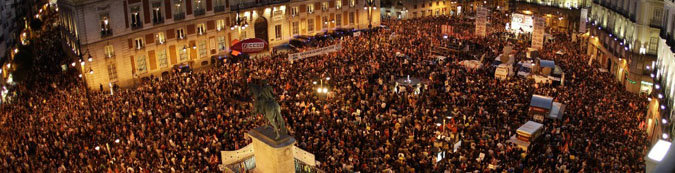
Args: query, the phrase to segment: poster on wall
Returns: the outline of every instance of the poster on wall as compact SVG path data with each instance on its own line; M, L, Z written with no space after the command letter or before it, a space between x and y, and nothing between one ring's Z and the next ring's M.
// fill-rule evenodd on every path
M534 18L534 30L532 36L532 48L537 49L541 49L543 46L544 37L545 29L545 20L543 17L539 16Z
M586 22L588 15L588 8L582 8L581 11L579 23L579 32L581 33L585 33L586 31Z
M487 23L488 9L482 7L478 9L476 15L476 23L475 21L476 28L476 32L475 30L476 35L480 37L484 37L487 35L486 32L486 27Z

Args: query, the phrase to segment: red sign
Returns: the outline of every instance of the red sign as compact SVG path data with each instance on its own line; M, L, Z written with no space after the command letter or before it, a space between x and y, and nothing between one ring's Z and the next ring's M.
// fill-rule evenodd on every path
M249 39L243 40L236 43L232 46L231 45L231 50L234 50L239 51L243 53L255 53L260 52L264 50L268 47L268 43L265 41L261 39L257 38L251 38Z

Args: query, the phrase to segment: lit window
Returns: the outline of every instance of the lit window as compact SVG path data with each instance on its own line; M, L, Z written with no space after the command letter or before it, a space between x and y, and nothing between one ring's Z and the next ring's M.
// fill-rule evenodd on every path
M179 56L179 61L182 62L186 61L188 59L187 54L187 45L185 45L180 49L178 50Z
M219 37L217 37L218 46L219 50L224 51L226 49L225 38L226 37L221 36Z
M110 19L108 14L106 13L101 15L101 37L104 37L112 35L112 30L110 26Z
M154 24L158 24L163 23L164 19L161 12L161 2L153 2L152 7L153 8L152 11L153 19L152 19Z
M341 0L337 0L336 3L336 9L341 9L342 5L342 1Z
M162 68L168 67L168 63L166 50L164 49L158 51L158 55L159 67Z
M203 35L204 34L206 30L205 29L205 24L201 23L203 24L198 24L197 27L197 31L199 35Z
M328 25L329 21L327 16L323 16L322 18L323 24L322 28L324 29L328 28Z
M307 12L310 14L314 12L314 5L313 4L309 4L308 6L307 4Z
M342 19L341 16L342 18L341 14L336 14L335 17L335 22L336 26L339 26L337 27L341 26Z
M133 29L137 29L142 27L142 23L140 11L140 7L132 7L131 10L131 25Z
M136 49L142 49L144 46L143 38L136 38L135 41L135 45Z
M291 15L292 16L296 16L298 12L298 7L291 7L290 11Z
M292 31L293 33L291 34L295 35L298 35L299 33L299 22L293 22L292 25Z
M117 81L117 76L116 65L114 64L109 64L107 68L108 70L109 80L110 82L114 82Z
M108 45L104 46L104 51L105 57L109 58L114 56L114 50L112 45Z
M314 20L312 19L307 19L307 28L309 29L307 29L309 33L312 33L314 30Z
M225 28L225 21L223 20L218 20L216 21L217 25L217 30L220 31Z
M276 39L281 39L282 37L281 25L276 25L275 28L275 33Z
M198 50L199 48L198 54L199 52L199 57L204 58L207 56L207 53L206 40L202 40L201 42L200 40L198 47L199 45Z
M178 39L183 39L185 38L185 34L183 29L181 27L180 29L176 29L176 34Z
M166 37L164 32L160 32L156 35L158 43L161 44L165 43L166 41Z
M146 55L140 55L136 60L136 69L138 74L142 74L147 72L146 61Z
M324 11L328 10L329 5L328 2L322 2L321 9Z
M350 7L354 7L356 3L356 1L354 0L350 0L349 5Z

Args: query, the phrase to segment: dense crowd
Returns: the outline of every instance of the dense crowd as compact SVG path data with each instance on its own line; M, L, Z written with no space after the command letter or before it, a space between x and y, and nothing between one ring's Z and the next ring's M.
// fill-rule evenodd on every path
M220 151L239 149L251 143L245 132L266 122L260 115L251 115L252 107L246 83L254 78L267 79L273 87L291 135L298 141L297 146L316 155L317 168L329 172L375 172L385 170L397 172L465 172L469 171L530 172L640 172L644 170L643 157L647 146L644 132L638 128L645 105L644 99L626 92L612 80L611 74L599 72L594 66L588 65L588 57L564 34L558 34L554 43L541 50L542 58L555 60L566 73L565 86L535 85L534 81L516 77L502 81L493 78L494 68L487 65L475 70L466 69L457 62L482 57L495 57L508 42L499 31L484 38L468 37L444 39L440 32L440 25L470 26L471 20L449 17L427 17L417 20L384 20L384 27L357 37L349 36L318 41L316 47L341 43L342 51L291 62L282 53L210 68L191 73L173 73L144 81L132 88L118 90L113 93L85 90L73 68L61 73L60 67L50 67L62 57L56 34L35 42L39 59L36 63L40 70L51 72L33 76L32 85L20 86L14 90L19 94L12 104L4 104L0 109L0 172L214 172L218 170ZM531 94L549 95L568 106L562 120L546 119L542 135L527 152L506 141L520 125L531 119L527 114ZM394 81L409 75L422 80L421 93L416 94L407 88L394 93ZM446 54L446 60L438 60L433 53L435 49L458 44L471 46L468 52L458 51ZM315 80L330 88L327 94L317 93ZM515 51L524 52L527 45L515 44ZM445 152L445 157L438 161L436 156L440 152ZM453 145L461 140L461 146L453 152ZM491 58L484 58L483 64L491 64Z

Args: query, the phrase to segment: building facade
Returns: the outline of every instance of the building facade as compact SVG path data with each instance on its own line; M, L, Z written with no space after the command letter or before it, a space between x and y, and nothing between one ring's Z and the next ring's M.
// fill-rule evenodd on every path
M675 2L672 0L665 0L663 4L661 29L659 36L657 56L657 60L654 67L650 71L650 76L655 80L654 93L649 97L650 102L648 108L647 116L648 120L648 132L651 137L652 141L659 139L669 139L675 130L672 124L675 112L672 110L675 106L675 20ZM662 133L667 135L662 135Z
M72 57L77 57L68 66L76 68L81 71L89 88L93 89L106 88L115 84L123 87L133 85L137 79L153 75L157 76L177 65L187 65L198 67L209 64L212 56L226 54L233 43L249 38L260 38L267 41L271 47L285 43L296 35L313 35L338 28L346 28L363 29L380 24L379 1L349 0L247 0L240 1L221 0L63 0L58 2L62 31L65 40L64 49L68 49ZM373 8L367 8L369 4L374 4Z
M381 9L381 13L383 18L401 19L409 19L428 16L453 15L458 13L457 7L461 6L461 0L459 4L457 1L437 0L397 0L395 1L390 1L389 0L390 4L383 4L383 7Z
M658 51L659 32L662 24L664 0L624 0L620 1L612 0L593 0L590 14L588 18L590 40L589 38L587 53L605 69L606 69L615 76L616 81L624 85L627 91L642 94L650 94L653 86L653 81L649 72L656 62L656 55Z

